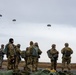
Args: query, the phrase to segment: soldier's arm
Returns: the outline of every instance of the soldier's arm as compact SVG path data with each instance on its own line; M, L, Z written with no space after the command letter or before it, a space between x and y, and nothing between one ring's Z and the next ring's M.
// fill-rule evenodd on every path
M62 54L64 54L64 47L61 51Z
M21 55L22 52L19 48L19 52Z
M47 50L47 54L50 59L50 50Z
M59 51L57 51L57 59L59 55Z
M57 54L59 54L59 51L57 51Z
M38 50L38 53L39 55L43 53L42 52L39 48Z
M73 51L70 47L71 53L72 55L73 53Z

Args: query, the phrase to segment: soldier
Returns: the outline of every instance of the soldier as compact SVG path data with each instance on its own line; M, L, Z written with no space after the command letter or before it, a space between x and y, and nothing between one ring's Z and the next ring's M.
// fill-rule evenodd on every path
M33 70L30 68L33 68L29 66L32 65L32 53L33 45L33 41L30 41L30 46L26 48L25 55L26 55L25 60L26 63L25 68L29 69L27 70Z
M33 67L34 71L37 71L38 64L40 56L42 52L39 48L38 43L36 41L34 44L34 48L32 54L33 63Z
M15 69L15 58L16 54L15 49L15 45L13 44L14 42L13 38L11 38L10 37L9 42L5 47L5 52L7 56L7 63L8 61L7 69Z
M73 50L70 48L68 43L63 44L65 45L64 49L63 47L61 51L62 55L62 71L64 71L65 63L67 63L67 67L69 72L71 69L70 65L71 61L71 54L73 54Z
M2 44L0 50L0 70L2 68L2 64L4 55L4 44Z
M52 48L51 49L47 51L48 55L51 60L51 70L54 70L52 69L56 70L58 57L59 52L56 50L56 45L54 44L52 44Z
M25 65L24 69L28 71L29 69L30 71L29 64L31 64L31 56L30 52L29 47L26 47L25 56L25 58L24 59L26 64Z
M21 53L20 46L22 45L18 44L17 43L16 50L16 58L15 56L16 61L15 65L15 69L18 70L18 66L21 60L21 56L20 58Z
M35 71L37 70L38 63L38 60L39 56L42 52L39 48L38 43L33 44L33 41L30 41L30 47L27 47L26 50L26 58L25 59L27 68L29 68L30 63L32 66L31 68L33 68L30 70Z

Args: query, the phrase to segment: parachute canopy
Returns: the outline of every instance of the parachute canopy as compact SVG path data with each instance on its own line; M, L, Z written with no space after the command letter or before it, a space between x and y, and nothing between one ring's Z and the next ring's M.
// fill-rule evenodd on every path
M14 21L16 21L16 19L11 20Z
M51 25L49 24L47 24L47 27L51 27Z
M2 17L2 15L0 13L0 17Z

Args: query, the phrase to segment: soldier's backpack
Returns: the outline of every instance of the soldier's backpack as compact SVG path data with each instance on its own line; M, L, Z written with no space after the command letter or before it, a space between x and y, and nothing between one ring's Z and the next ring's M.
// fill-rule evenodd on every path
M63 48L65 49L64 53L65 57L69 57L71 54L71 52L69 48Z
M32 56L37 57L38 57L38 48L37 47L33 47L32 50Z

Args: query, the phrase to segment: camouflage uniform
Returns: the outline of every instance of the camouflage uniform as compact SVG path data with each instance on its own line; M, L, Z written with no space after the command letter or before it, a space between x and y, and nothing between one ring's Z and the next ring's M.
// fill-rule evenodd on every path
M67 67L69 71L71 68L71 64L70 66L71 60L71 55L73 52L73 51L69 46L68 48L69 44L67 43L65 43L65 47L61 50L62 55L63 53L62 60L62 71L63 71L65 67L65 63L67 63Z
M26 48L25 55L26 55L25 60L26 63L25 68L30 69L28 70L33 70L31 69L32 67L32 51L33 45L33 41L30 41L30 46Z
M37 41L34 45L34 47L33 47L36 51L35 55L32 55L32 61L33 71L37 71L38 63L40 56L42 52L39 48ZM32 52L33 54L33 51Z
M29 70L36 71L37 69L38 63L38 59L39 55L43 52L39 49L38 44L35 43L35 46L31 40L30 42L30 47L27 47L26 50L26 59L25 57L26 67L29 68L31 69ZM38 52L37 53L35 57L33 54L33 52L34 50ZM31 64L31 68L30 66Z
M25 51L25 55L24 59L25 61L25 65L24 69L28 71L29 69L30 71L29 66L31 63L31 56L30 51L28 46Z
M55 49L56 45L54 44L52 44L52 48L46 52L48 52L48 55L51 60L51 70L54 70L52 69L56 70L58 57L59 52Z
M4 55L4 45L2 43L0 50L0 68L2 68L2 64Z
M16 58L15 69L18 70L18 66L21 60L20 54L21 56L20 44L17 44L16 49Z
M5 52L7 56L7 63L8 61L7 69L14 69L15 67L15 58L16 54L15 49L15 45L13 43L14 40L11 38L10 37L9 42L5 47Z

